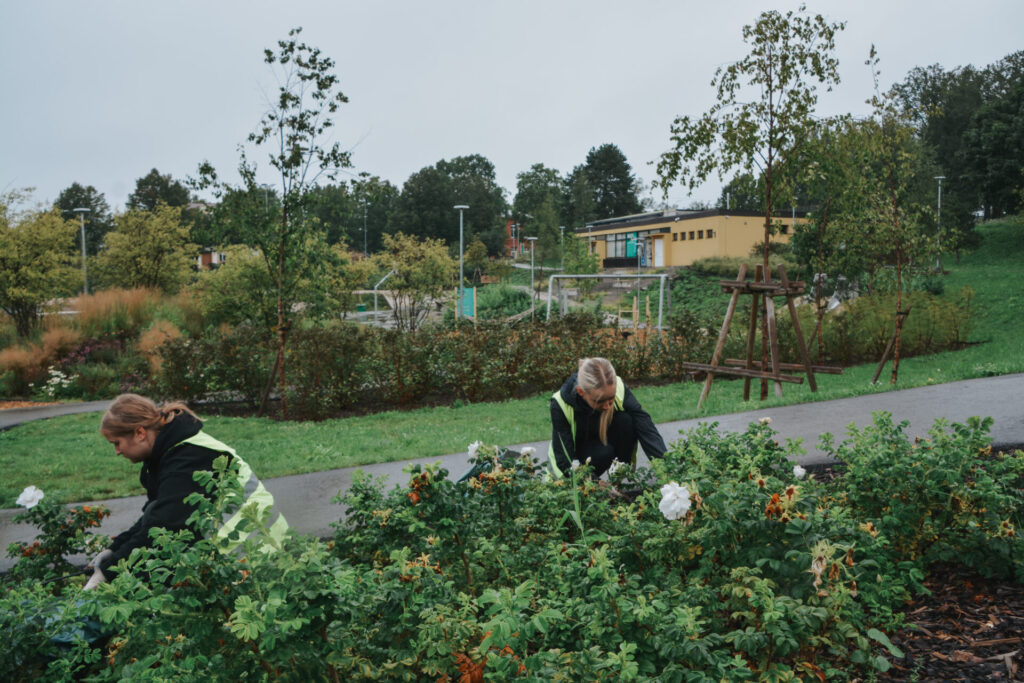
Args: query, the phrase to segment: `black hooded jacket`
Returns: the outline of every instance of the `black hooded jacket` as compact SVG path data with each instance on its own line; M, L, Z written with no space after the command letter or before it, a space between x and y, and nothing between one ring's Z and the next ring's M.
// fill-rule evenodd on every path
M172 448L202 429L202 422L188 413L180 413L157 433L151 455L143 462L139 477L148 499L142 510L142 516L128 529L115 537L110 548L113 552L100 564L99 569L105 574L122 559L128 557L134 548L149 546L149 529L160 527L173 531L186 528L188 519L195 510L194 506L185 503L184 499L194 492L205 493L204 489L192 478L196 471L212 471L214 460L221 454L206 448L189 444L176 448Z
M588 443L599 442L600 412L593 409L576 391L577 373L573 373L565 382L559 391L563 400L573 408L576 437L574 441L572 430L561 407L553 397L549 403L553 430L552 445L557 466L564 474L570 470L572 461L578 459L576 454L583 451ZM620 442L627 441L631 444L639 443L648 458L662 457L667 450L664 441L649 415L642 407L631 391L626 386L623 401L623 411L632 418L632 433L620 435L609 432L609 442ZM611 429L616 429L613 421Z

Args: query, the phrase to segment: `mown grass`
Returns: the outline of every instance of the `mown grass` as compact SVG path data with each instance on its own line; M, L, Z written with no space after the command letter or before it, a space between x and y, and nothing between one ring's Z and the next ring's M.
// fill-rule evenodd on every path
M961 287L969 284L975 291L976 322L967 349L901 360L898 386L890 385L888 365L879 384L871 385L875 363L847 368L843 376L818 375L818 393L813 393L804 385L785 385L783 397L743 403L740 383L718 380L700 412L695 409L701 385L689 383L634 388L636 395L657 423L744 411L756 408L834 399L980 377L1024 372L1024 227L1024 219L1012 218L982 225L984 244L957 264L947 257L946 296L956 296ZM548 392L523 400L392 412L313 423L285 423L257 418L211 417L206 430L237 449L263 478L459 452L474 440L508 445L549 438ZM0 507L11 507L20 490L34 483L59 501L73 502L140 494L136 468L117 456L97 432L99 415L84 414L29 423L0 434L0 469L6 474L0 484Z

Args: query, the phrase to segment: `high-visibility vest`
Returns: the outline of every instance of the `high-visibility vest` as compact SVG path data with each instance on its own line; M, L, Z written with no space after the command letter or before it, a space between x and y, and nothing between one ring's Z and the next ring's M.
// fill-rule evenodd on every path
M217 533L217 540L228 539L242 519L243 510L255 507L260 514L274 506L274 500L272 495L255 475L249 466L231 447L201 431L177 444L179 445L190 444L230 455L233 461L238 463L238 481L243 490L244 502L234 513L227 517ZM278 512L270 515L266 523L269 538L280 544L289 528L286 519ZM226 542L219 543L219 549L224 553L230 552L242 543L252 532L250 531ZM274 546L264 542L260 549L265 552L273 552Z
M552 397L560 407L570 426L574 448L576 443L576 430L574 418L574 407L568 404L563 398L560 389L554 393ZM625 386L621 378L616 377L616 389L614 403L614 410L619 411L624 410ZM557 465L553 441L549 445L549 459L553 477L558 478L563 476L561 471ZM635 466L637 448L633 447L632 460ZM566 450L563 443L563 453Z

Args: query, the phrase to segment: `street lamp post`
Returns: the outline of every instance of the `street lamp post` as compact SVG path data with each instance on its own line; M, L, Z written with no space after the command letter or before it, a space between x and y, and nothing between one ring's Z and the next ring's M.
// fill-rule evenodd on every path
M83 281L83 290L84 294L89 295L88 285L86 259L86 251L85 230L84 219L85 213L90 212L89 208L80 207L72 209L74 213L78 213L80 217L80 232L82 259Z
M367 203L364 197L363 205L364 203L364 258L368 256L367 243Z
M526 240L530 243L531 251L531 320L534 316L534 312L533 314L535 296L536 292L534 282L534 263L535 245L537 237L526 237Z
M937 209L937 239L938 243L937 264L937 270L941 273L943 269L942 266L941 241L941 209L942 187L942 182L945 178L945 176L936 176L935 178L938 182Z
M565 226L559 226L560 232L560 243L561 259L561 263L563 271L565 267L564 262L564 234Z
M463 284L464 280L463 269L463 214L464 210L468 210L470 206L460 204L453 207L454 209L459 211L460 219L459 236L460 234L459 251L459 270L458 299L456 309L456 318L460 317L463 295Z

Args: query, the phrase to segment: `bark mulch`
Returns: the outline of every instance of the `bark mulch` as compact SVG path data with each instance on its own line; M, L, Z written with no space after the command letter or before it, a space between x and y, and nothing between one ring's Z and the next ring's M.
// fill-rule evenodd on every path
M905 610L907 626L900 632L888 634L892 642L906 655L901 660L886 655L892 665L889 672L879 675L877 681L926 683L952 681L974 682L989 681L1024 681L1024 585L1013 580L987 578L972 569L953 564L931 566L925 585L932 594L917 596ZM819 481L829 481L842 475L843 466L810 467Z
M0 401L0 410L30 407L36 407L54 405L58 405L54 402L21 401Z
M1024 681L1024 586L1013 581L985 578L974 571L955 565L934 566L925 584L932 594L918 597L906 610L908 626L899 633L889 634L893 643L906 654L902 659L889 658L894 668L880 677L879 681Z

